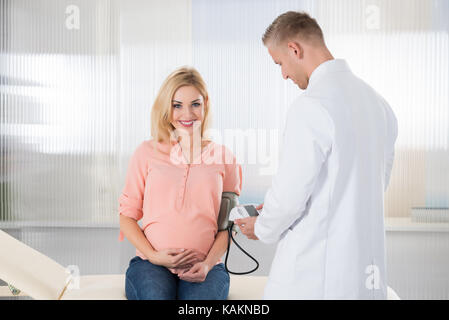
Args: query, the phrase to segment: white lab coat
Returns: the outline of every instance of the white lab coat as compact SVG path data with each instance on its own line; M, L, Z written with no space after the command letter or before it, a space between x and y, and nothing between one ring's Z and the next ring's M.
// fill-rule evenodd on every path
M278 243L264 294L264 299L387 299L387 280L385 259L384 193L388 184L394 156L394 145L397 135L397 119L387 102L368 85L352 73L343 59L325 61L312 72L307 90L289 107L283 138L279 167L265 196L263 209L255 224L255 235L264 243Z

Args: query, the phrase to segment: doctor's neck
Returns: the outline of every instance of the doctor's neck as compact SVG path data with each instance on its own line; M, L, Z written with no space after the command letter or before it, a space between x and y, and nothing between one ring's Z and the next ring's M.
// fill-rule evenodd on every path
M308 58L307 69L306 71L309 79L311 75L315 69L323 63L330 60L332 60L335 58L333 56L326 46L318 46L316 47L309 47L307 51L308 51Z

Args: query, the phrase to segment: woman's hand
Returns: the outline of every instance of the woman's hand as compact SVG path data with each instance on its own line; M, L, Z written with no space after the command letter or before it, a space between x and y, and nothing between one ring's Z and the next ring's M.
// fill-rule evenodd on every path
M263 207L264 203L261 204L256 207L256 210L261 210Z
M198 257L196 256L198 255L196 251L191 249L166 249L160 250L155 252L150 261L154 264L163 266L167 268L176 268L187 265L192 264L197 261Z
M198 251L197 250L195 255L196 259L189 263L184 265L178 265L178 267L174 268L168 268L172 273L176 274L180 275L179 274L187 272L192 266L198 262L204 261L206 259L206 255Z
M200 261L202 262L198 262L191 267L188 271L182 273L178 273L179 278L186 281L193 282L203 282L206 278L210 268L209 264L204 261Z

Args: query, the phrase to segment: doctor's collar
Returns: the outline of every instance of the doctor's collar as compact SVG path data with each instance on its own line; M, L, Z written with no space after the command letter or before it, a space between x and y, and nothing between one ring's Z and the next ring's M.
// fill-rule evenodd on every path
M350 69L347 63L344 59L330 59L332 60L327 60L319 65L311 74L309 78L309 81L307 89L312 85L316 83L321 77L327 73L331 73L345 71L350 71Z

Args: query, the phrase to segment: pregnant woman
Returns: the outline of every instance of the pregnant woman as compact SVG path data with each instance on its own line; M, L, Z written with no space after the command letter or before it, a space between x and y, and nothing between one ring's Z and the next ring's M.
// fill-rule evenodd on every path
M220 258L226 252L228 237L227 231L218 231L217 220L220 207L222 192L233 192L240 196L242 181L242 170L234 155L227 147L213 142L206 134L211 120L210 104L206 86L201 76L195 69L182 67L170 74L162 85L153 105L151 115L151 131L152 139L143 141L136 149L130 159L124 187L119 199L120 230L119 241L123 240L124 236L136 247L136 256L131 259L126 274L126 295L129 300L170 299L227 299L229 291L229 275ZM142 228L137 224L142 219Z

